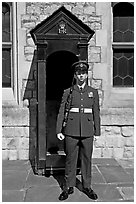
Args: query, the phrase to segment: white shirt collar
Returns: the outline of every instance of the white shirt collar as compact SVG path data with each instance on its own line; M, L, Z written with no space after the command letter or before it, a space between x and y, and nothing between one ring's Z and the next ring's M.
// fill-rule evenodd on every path
M79 89L81 88L84 89L86 83L85 82L81 85L82 86L78 85Z

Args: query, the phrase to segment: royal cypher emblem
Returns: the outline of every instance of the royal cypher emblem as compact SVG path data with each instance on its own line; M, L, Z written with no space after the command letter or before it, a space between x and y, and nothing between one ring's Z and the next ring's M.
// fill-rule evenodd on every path
M92 98L93 96L93 92L89 92L88 95L89 98Z
M83 63L82 64L81 62L80 67L83 67Z

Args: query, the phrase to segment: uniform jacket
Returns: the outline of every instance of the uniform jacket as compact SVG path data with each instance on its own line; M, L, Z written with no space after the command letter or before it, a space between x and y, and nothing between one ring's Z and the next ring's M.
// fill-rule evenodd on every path
M100 134L100 119L99 100L98 91L95 89L87 85L86 84L84 88L81 92L76 84L74 86L72 94L71 108L92 108L92 113L73 112L69 112L67 124L63 132L64 135L85 137L89 137L94 135L99 136ZM57 134L62 132L62 127L64 116L65 105L70 89L70 88L64 91L58 115L57 120L56 132Z

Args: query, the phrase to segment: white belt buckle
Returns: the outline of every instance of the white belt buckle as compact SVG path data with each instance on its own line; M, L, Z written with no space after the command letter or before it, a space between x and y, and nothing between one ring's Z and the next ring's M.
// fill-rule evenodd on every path
M79 112L79 108L72 108L71 107L70 112Z
M92 109L90 108L84 108L84 113L92 113Z
M77 112L86 113L92 113L92 109L90 108L80 108L82 109L76 108L72 108L71 107L70 112L74 112L79 113Z

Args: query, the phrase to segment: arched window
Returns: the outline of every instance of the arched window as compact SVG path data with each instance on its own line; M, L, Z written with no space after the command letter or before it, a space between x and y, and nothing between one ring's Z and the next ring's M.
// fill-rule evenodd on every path
M116 87L130 87L134 86L134 7L132 3L125 2L121 2L119 3L113 3L113 86Z
M12 40L12 34L11 30L12 26L11 21L11 3L7 3L3 2L2 5L2 87L11 87L11 58Z

